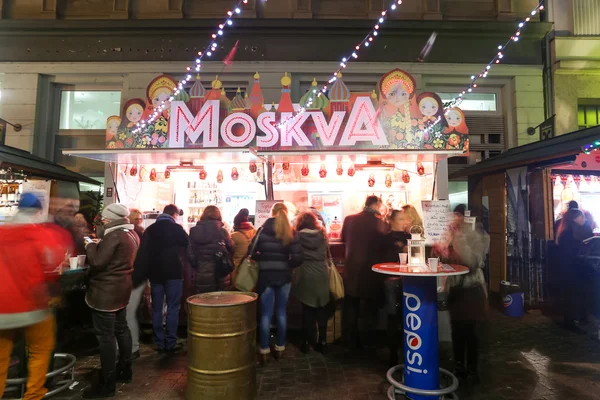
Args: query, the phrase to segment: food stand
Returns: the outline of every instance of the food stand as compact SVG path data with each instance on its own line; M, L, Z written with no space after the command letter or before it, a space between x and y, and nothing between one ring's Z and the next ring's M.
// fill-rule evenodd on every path
M395 69L382 76L372 93L351 93L339 73L326 94L319 92L316 80L296 105L291 99L291 77L283 73L281 97L270 107L262 95L259 72L245 97L239 89L233 99L228 98L218 77L212 81L210 90L206 90L198 77L189 90L182 88L177 96L169 95L177 81L167 75L158 76L148 86L146 100L132 99L124 103L122 115L107 118L106 150L65 150L64 154L90 158L111 163L112 175L105 182L114 182L115 200L150 214L161 210L166 204L175 203L185 212L178 222L188 230L194 225L207 205L217 205L221 210L226 224L233 226L233 218L240 208L248 208L252 216L256 211L257 201L280 200L290 204L292 214L313 208L322 214L332 246L332 253L339 263L344 257L343 244L339 244L344 217L361 211L367 195L376 195L383 200L382 214L411 203L421 212L421 200L434 200L436 183L447 182L446 172L436 174L439 160L468 152L468 131L459 109L453 109L455 118L445 120L441 99L434 93L417 93L415 80L408 72ZM158 116L150 126L142 126L141 132L135 132L135 124L146 114ZM160 100L167 100L167 107L160 108Z

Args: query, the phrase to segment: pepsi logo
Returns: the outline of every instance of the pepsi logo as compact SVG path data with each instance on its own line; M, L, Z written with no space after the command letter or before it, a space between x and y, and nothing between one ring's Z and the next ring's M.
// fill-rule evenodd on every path
M512 304L513 300L512 296L510 295L508 295L503 298L503 305L504 307L508 307Z
M406 372L409 373L427 374L427 370L419 368L422 364L423 358L419 351L422 346L422 339L417 331L421 328L422 323L421 319L417 313L421 307L421 299L416 295L405 291L404 296L405 306L408 311L405 316L405 328L404 330L407 348L406 359Z

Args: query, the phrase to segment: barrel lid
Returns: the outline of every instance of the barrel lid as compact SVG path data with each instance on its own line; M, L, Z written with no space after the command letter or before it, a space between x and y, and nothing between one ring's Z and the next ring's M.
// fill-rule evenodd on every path
M188 298L187 302L194 305L199 305L209 307L218 307L240 305L252 302L256 300L258 296L254 293L238 292L212 292L208 293L200 294Z

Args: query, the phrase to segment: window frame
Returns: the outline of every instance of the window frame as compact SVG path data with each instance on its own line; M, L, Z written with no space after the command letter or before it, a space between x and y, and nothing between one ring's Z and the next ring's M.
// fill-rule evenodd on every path
M498 87L478 87L475 93L488 94L495 94L496 98L496 111L463 110L466 116L472 115L483 116L487 115L492 116L504 116L504 101L502 93L502 88ZM426 90L421 90L424 91L438 93L459 93L465 88L461 86L443 86L434 85L426 87Z

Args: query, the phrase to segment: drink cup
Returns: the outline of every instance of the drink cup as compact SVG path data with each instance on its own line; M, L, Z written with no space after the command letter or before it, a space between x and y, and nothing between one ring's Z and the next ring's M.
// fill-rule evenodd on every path
M430 272L437 272L438 268L439 259L437 258L430 258L428 259L429 263L429 268Z
M399 253L399 258L401 266L402 265L407 265L408 261L408 254L406 253Z
M85 265L86 259L86 255L80 255L76 258L78 258L78 266L79 268L83 268Z
M73 270L78 268L78 257L70 257L69 260L70 269Z

